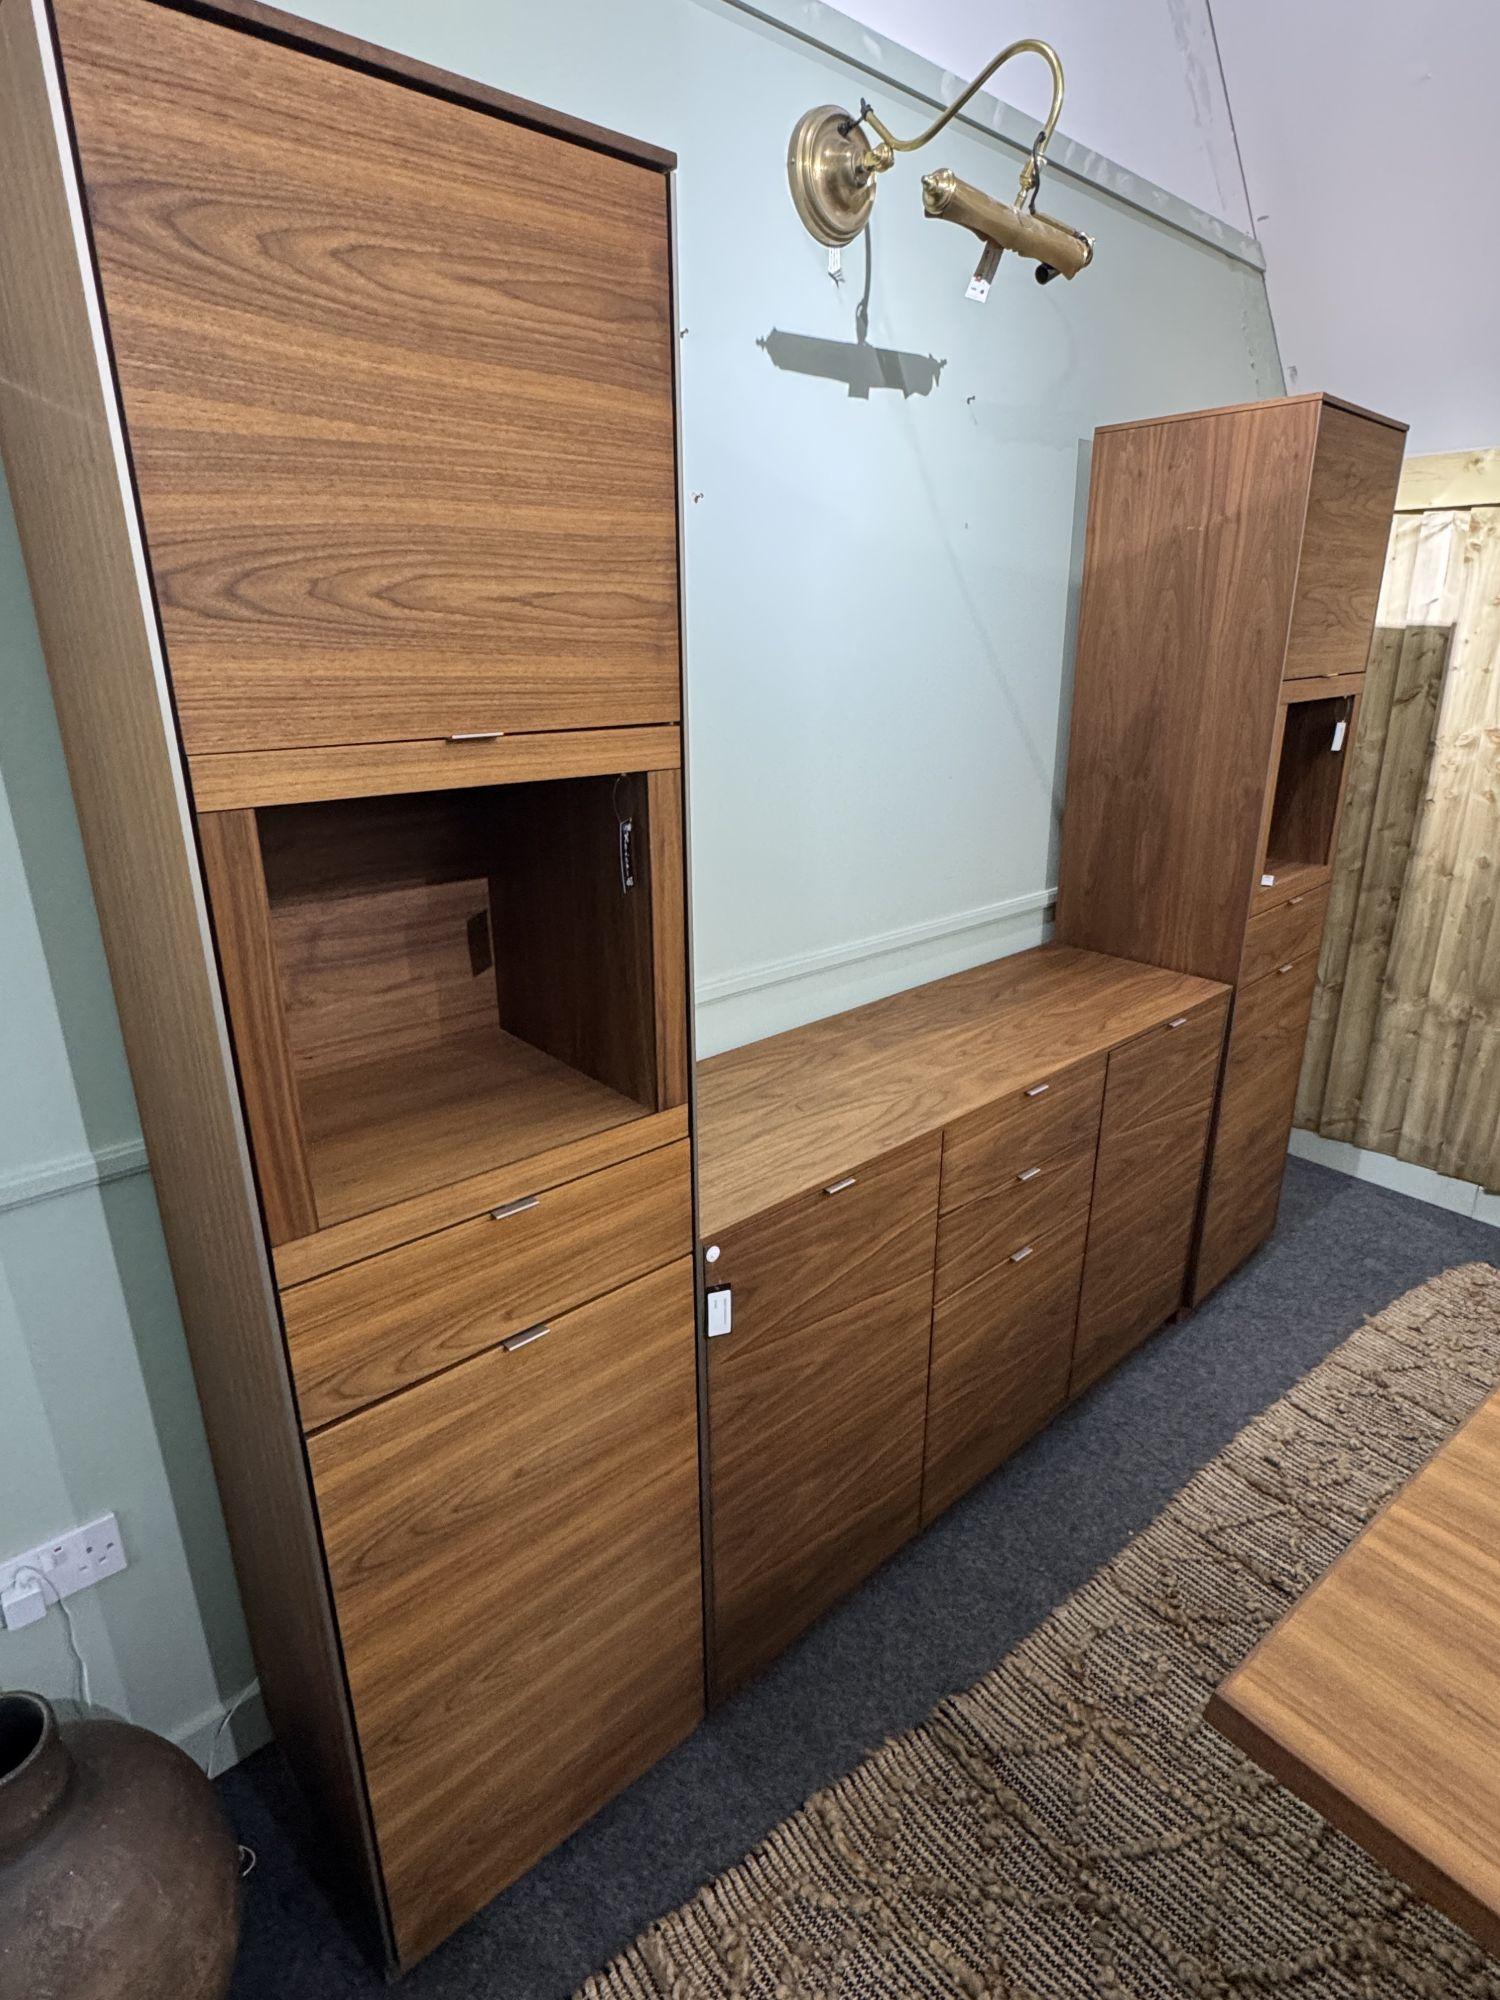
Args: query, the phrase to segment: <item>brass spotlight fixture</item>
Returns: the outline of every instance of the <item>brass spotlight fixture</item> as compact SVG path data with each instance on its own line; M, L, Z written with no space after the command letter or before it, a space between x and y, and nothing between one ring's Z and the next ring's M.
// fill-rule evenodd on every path
M898 139L863 99L857 115L832 104L808 110L793 129L788 152L788 173L793 201L804 225L819 242L836 249L852 242L868 222L875 200L878 176L894 166L896 153L915 152L939 134L999 68L1019 54L1037 54L1050 66L1053 94L1048 116L1023 165L1016 200L1008 205L961 180L947 168L923 176L924 214L971 229L985 244L970 287L970 296L985 298L1005 248L1037 262L1036 280L1043 284L1060 275L1071 279L1092 260L1093 238L1037 210L1036 201L1046 154L1063 105L1064 81L1061 61L1049 43L1024 38L1002 50L923 133L909 140Z

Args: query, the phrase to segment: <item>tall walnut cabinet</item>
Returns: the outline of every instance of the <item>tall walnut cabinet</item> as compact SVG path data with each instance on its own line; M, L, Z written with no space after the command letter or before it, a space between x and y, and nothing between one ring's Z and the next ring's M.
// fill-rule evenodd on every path
M1267 1237L1275 1221L1328 895L1332 856L1404 444L1405 426L1320 394L1101 428L1094 446L1056 922L1060 941L1232 984L1234 994L1188 1298L1196 1304Z
M703 1696L669 156L239 0L0 0L0 428L161 1208L268 1709L395 1968L417 1958L694 1726Z

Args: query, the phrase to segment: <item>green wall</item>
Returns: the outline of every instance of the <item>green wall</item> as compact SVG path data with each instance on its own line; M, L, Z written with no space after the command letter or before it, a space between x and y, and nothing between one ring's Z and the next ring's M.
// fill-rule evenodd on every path
M985 308L964 300L973 240L920 218L919 171L935 164L1008 194L1019 156L993 136L966 126L887 178L867 249L847 251L842 287L793 218L781 169L787 131L807 105L870 93L899 129L915 129L928 108L730 0L552 0L543 8L325 0L309 10L341 27L677 149L694 902L702 1048L712 1050L1037 940L1053 872L1087 440L1098 422L1279 392L1282 386L1260 274L1227 233L1103 161L1076 161L1109 189L1057 175L1043 203L1098 237L1095 267L1042 291L1009 259ZM115 1507L132 1557L128 1572L75 1601L100 1700L202 1748L251 1674L11 520L0 507L0 1005L6 1031L0 1100L0 1553ZM810 0L765 0L804 30L892 76L937 90L937 74ZM0 1639L0 1680L68 1692L70 1672L58 1619ZM610 283L604 268L578 271L580 291Z

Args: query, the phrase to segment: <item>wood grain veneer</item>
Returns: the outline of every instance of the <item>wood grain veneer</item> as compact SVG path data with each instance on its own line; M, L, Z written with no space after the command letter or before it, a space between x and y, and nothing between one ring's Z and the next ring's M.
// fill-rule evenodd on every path
M275 1246L274 1263L278 1285L289 1287L437 1231L517 1199L539 1193L687 1137L689 1124L686 1106L627 1122L556 1148L547 1149L327 1227L313 1235Z
M660 172L148 0L55 0L55 13L182 732L189 753L674 721L680 712L667 184ZM608 284L580 284L580 273L608 270Z
M0 434L163 1226L264 1697L278 1740L328 1829L324 1861L354 1886L365 1930L385 1932L384 1904L361 1774L247 1155L149 591L133 542L135 510L99 326L87 248L70 207L71 157L46 14L37 0L0 3L0 182L6 196L0 235Z
M1294 607L1286 647L1284 673L1288 679L1364 672L1400 474L1406 432L1325 403L1320 410L1315 460L1302 537Z
M1112 1052L1109 1062L1069 1393L1079 1394L1170 1318L1183 1302L1199 1204L1208 1135L1221 1066L1228 1002L1223 995Z
M1009 1088L983 1109L955 1119L945 1128L942 1170L941 1206L944 1212L1015 1187L1017 1175L1045 1160L1093 1154L1097 1140L1106 1069L1104 1057L1094 1057L1066 1068L1032 1074L1026 1083Z
M1320 888L1283 894L1284 899L1253 910L1247 929L1240 979L1245 985L1275 970L1278 965L1318 950L1330 898L1326 884Z
M1487 1952L1500 1955L1500 1397L1492 1396L1390 1503L1224 1682L1208 1704L1208 1720L1329 1821L1472 1934Z
M457 1363L541 1321L672 1262L692 1240L690 1169L687 1144L662 1148L523 1200L532 1203L511 1213L487 1214L330 1273L283 1293L282 1306L302 1422L313 1431Z
M1274 948L1293 958L1315 949L1332 859L1405 426L1318 393L1106 427L1096 435L1079 629L1056 935L1061 942L1230 981L1263 975ZM1205 1230L1195 1297L1251 1248L1275 1218L1275 1186L1264 1182L1272 1152L1283 1152L1292 1110L1276 1145L1266 1107L1281 1096L1281 1071L1253 1089L1244 1077L1218 1110L1209 1144L1251 1203L1229 1261L1225 1196ZM1337 719L1348 723L1341 756L1330 749ZM1256 1171L1245 1181L1238 1148L1256 1156ZM1293 895L1310 899L1306 916L1287 911ZM1249 1131L1235 1129L1239 1108L1252 1119ZM1278 1064L1295 1059L1278 1040Z
M490 1029L448 1038L424 1050L331 1067L307 1076L301 1090L308 1154L320 1222L333 1225L498 1167L568 1146L616 1125L648 1116L648 1108L512 1036Z
M1274 1227L1317 964L1316 951L1241 988L1235 1000L1216 1123L1193 1286L1195 1304L1254 1251Z
M655 770L646 773L645 786L649 839L648 871L651 905L653 1003L655 1019L655 1072L658 1108L665 1109L687 1103L690 1087L691 999L688 989L688 891L685 856L685 808L681 773L677 770Z
M645 777L633 773L494 793L498 814L491 882L500 1024L509 1033L638 1104L658 1110L656 989L653 973L652 894ZM634 825L635 871L631 888L623 886L620 842L623 822Z
M676 167L676 155L671 151L455 73L256 0L180 0L189 12L258 34L285 46L371 74L393 79L443 101L496 113L512 122L663 171Z
M204 883L210 902L224 988L231 1008L246 1113L254 1143L256 1169L269 1237L272 1245L304 1235L317 1228L317 1213L307 1164L301 1114L287 1032L256 817L251 811L201 815L197 824Z
M401 1958L417 1958L688 1733L700 1716L703 1698L692 1260L688 1258L554 1321L547 1335L513 1352L497 1348L320 1433L309 1448Z
M1099 432L1093 461L1084 588L1081 599L1056 934L1065 942L1230 981L1236 974L1258 853L1266 757L1274 722L1319 410L1318 402L1286 402L1213 415L1191 424L1149 425Z
M194 796L201 811L536 781L642 770L675 769L681 765L681 729L672 725L660 727L606 728L510 735L493 741L452 742L437 740L199 756L192 764Z
M832 1181L849 1165L933 1132L1060 1068L1103 1055L1111 1046L1214 994L1212 982L1049 944L712 1058L698 1067L701 1231L707 1239L801 1191Z
M721 1234L713 1281L733 1287L733 1330L707 1343L712 1477L712 1687L720 1699L767 1665L804 1628L918 1529L940 1142L935 1134L866 1164L845 1160L841 1191L799 1196Z
M942 1300L934 1311L922 1499L924 1526L1013 1452L1060 1408L1067 1395L1087 1223L1087 1204L1046 1232L1014 1247L1021 1261L1004 1256L962 1289Z
M1089 1211L1092 1197L1098 1132L1093 1133L1082 1151L1036 1162L1010 1176L1006 1184L957 1208L940 1211L933 1301L939 1306L951 1295L1002 1269L1008 1257L1035 1237Z

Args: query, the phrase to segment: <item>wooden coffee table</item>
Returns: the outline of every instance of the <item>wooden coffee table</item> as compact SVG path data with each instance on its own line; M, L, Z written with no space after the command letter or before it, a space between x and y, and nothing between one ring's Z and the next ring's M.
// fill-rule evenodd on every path
M1230 1740L1496 1955L1500 1955L1500 1398L1497 1392L1377 1516L1339 1560L1291 1609L1210 1699L1206 1717Z

